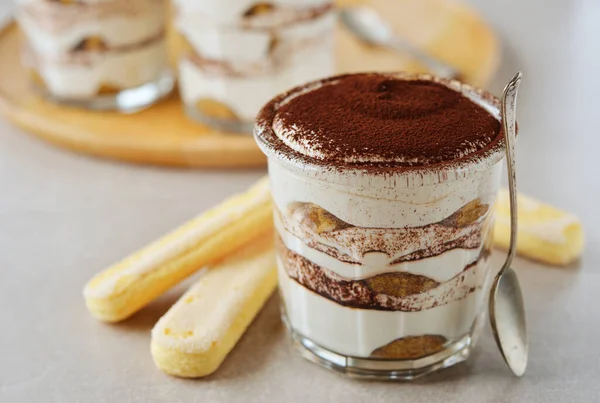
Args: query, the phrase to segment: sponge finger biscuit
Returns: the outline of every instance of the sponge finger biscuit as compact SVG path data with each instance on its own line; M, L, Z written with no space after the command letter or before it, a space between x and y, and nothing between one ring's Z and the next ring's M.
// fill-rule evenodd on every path
M204 266L221 259L248 242L259 234L272 227L272 204L268 187L268 182L265 177L245 193L233 197L178 228L174 231L95 276L87 284L83 290L88 309L96 317L104 321L115 322L127 318L170 288Z
M214 372L221 364L275 288L277 279L272 232L245 247L226 260L213 267L199 279L157 323L152 331L151 352L156 365L166 373L182 377L201 377Z
M574 215L539 202L520 193L517 200L518 210L518 234L517 251L518 255L554 265L565 265L579 258L583 250L585 242L583 228L579 219ZM496 210L497 214L494 229L494 242L496 246L504 249L508 248L510 237L510 207L508 191L504 189L499 192Z

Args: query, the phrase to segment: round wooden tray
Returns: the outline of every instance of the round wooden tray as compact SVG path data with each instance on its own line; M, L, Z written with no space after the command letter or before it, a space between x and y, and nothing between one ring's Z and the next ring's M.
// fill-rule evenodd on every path
M18 126L46 140L78 152L133 162L178 166L226 168L262 166L266 162L251 136L218 132L208 127L196 124L186 119L177 95L144 111L129 115L93 112L53 105L36 96L29 87L26 75L19 62L19 32L12 21L0 31L0 114ZM400 35L434 55L458 68L469 82L478 86L485 86L493 74L499 61L499 45L490 28L470 9L461 3L443 0L371 0L367 2L388 18ZM364 46L340 27L337 33L337 58L340 72L377 70L392 71L396 70L419 71L424 69L406 57L383 50ZM365 1L337 1L342 5Z

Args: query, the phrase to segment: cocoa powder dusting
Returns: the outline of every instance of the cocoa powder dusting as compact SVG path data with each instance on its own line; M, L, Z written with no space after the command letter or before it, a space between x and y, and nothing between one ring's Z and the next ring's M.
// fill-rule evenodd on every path
M426 80L405 80L378 74L361 74L345 76L292 99L280 106L273 121L280 127L293 129L282 133L286 143L300 144L311 152L311 157L328 162L387 162L402 166L423 166L456 160L480 151L498 141L501 133L501 123L487 111L460 93L442 84Z

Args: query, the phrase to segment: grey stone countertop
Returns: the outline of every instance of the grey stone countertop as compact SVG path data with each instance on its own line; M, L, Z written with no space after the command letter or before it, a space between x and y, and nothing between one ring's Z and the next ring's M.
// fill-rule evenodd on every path
M469 362L414 383L359 382L346 379L294 356L278 315L278 296L272 297L217 373L203 380L185 380L169 377L155 368L149 352L150 328L183 290L183 286L164 296L123 324L111 326L100 323L88 316L81 294L83 284L96 272L256 180L264 171L234 172L178 170L128 165L80 156L49 146L0 120L0 402L26 402L278 402L541 402L600 402L600 139L597 122L600 96L600 1L501 1L470 0L502 36L505 58L492 89L497 93L518 68L525 74L518 111L521 132L518 148L519 186L526 193L580 215L587 233L587 250L579 263L568 268L552 268L518 259L515 265L520 274L526 297L531 342L529 370L524 378L515 380L504 366L488 327ZM9 1L0 0L0 10L5 16L10 10ZM498 252L494 258L498 264L502 257Z

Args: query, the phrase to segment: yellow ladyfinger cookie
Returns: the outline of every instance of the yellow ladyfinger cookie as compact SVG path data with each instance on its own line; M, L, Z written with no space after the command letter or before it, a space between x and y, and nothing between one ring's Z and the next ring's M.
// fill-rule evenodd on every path
M582 252L584 245L584 237L582 225L576 216L539 202L529 197L518 194L518 224L517 253L522 256L554 265L564 265L576 260ZM503 189L499 193L496 210L496 220L494 230L494 239L495 245L505 249L508 247L510 232L510 213L509 196L507 190Z
M163 371L169 374L182 377L202 377L210 374L218 368L239 339L275 288L277 283L275 256L273 245L273 236L271 232L238 251L230 258L209 269L170 309L156 324L152 330L151 351L155 364Z
M171 233L158 240L97 275L88 282L84 289L84 295L87 306L92 315L102 320L112 322L123 320L131 315L176 284L201 268L226 256L258 235L272 228L272 204L268 186L268 180L264 178L246 192L235 196L178 228Z

